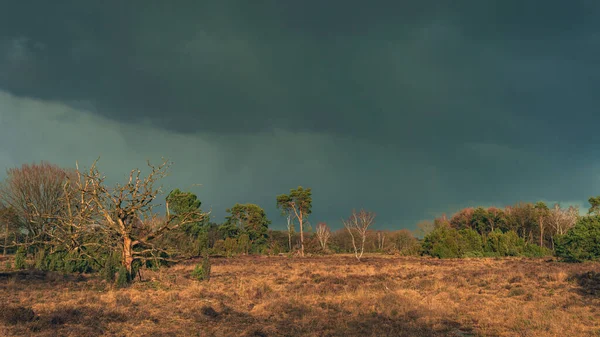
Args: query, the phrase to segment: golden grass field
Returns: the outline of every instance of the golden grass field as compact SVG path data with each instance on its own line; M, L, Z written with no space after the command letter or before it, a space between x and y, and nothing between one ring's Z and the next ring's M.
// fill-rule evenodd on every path
M3 271L0 275L0 289L3 301L0 311L0 335L6 336L347 336L600 336L600 263L570 264L540 259L480 259L440 260L429 258L368 256L360 263L348 256L334 256L299 258L257 257L213 258L210 282L198 282L189 277L196 261L187 262L158 272L142 271L143 280L125 289L116 290L96 277L64 275L31 271L19 272Z

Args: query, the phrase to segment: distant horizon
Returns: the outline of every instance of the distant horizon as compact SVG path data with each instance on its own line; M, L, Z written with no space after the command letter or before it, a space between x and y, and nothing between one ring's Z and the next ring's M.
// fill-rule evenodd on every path
M412 229L420 221L480 205L506 206L521 201L575 204L585 211L588 197L600 195L600 162L596 154L600 139L596 92L600 85L599 52L600 2L581 1L536 3L519 1L446 3L430 1L389 3L377 6L364 2L315 2L281 1L250 5L243 1L199 1L180 6L149 0L142 7L133 3L35 3L12 2L3 8L0 31L0 167L7 168L44 160L60 166L89 165L100 156L99 168L114 183L134 168L166 158L174 162L170 176L164 180L165 189L178 188L195 192L206 210L212 208L218 222L235 203L255 203L264 208L272 222L271 229L285 225L275 206L275 197L300 185L313 189L312 223L325 222L336 230L355 207L377 212L374 229Z
M542 199L526 201L521 200L506 204L500 205L476 205L474 204L461 207L449 212L436 214L430 218L425 218L418 221L410 226L400 226L390 223L384 224L378 223L377 217L371 230L400 230L405 229L413 232L418 229L417 226L420 222L425 221L433 222L435 218L445 215L449 218L461 210L467 208L476 208L481 207L486 209L491 207L495 207L503 209L507 207L522 202L529 203L544 202L549 208L558 203L563 209L572 206L579 208L579 215L586 215L589 206L582 202L568 202L550 201ZM276 210L276 217L267 211L267 216L272 222L269 229L286 231L286 218L280 215L280 211ZM211 218L210 222L221 223L225 220L226 212L226 208L230 208L234 203L223 209L219 209L217 214L222 214L222 216L215 215L214 210L207 208L203 200L199 199L202 202L201 207L203 211L211 211ZM342 216L336 221L330 221L314 220L312 214L308 216L308 223L312 226L322 222L326 223L332 230L336 230L343 229ZM185 192L191 192L197 195L192 188L187 188L180 186L172 186L167 188L162 188L162 192L157 199L156 203L164 205L164 199L171 190L178 188ZM144 166L130 168L122 174L122 178L126 178L132 169L140 169L144 173ZM36 164L42 162L46 162L57 165L47 160L38 160L14 166L19 167L24 164ZM0 175L0 181L4 179L6 175L5 172L11 167L7 167ZM111 185L122 182L107 176L107 181L114 181ZM89 165L78 162L80 169L85 170ZM164 215L164 208L159 208L155 210L157 214ZM269 208L259 204L257 204L266 210ZM159 163L150 160L151 165ZM352 208L348 213L344 218L351 214ZM69 166L60 166L68 170ZM318 208L318 205L313 204L313 208ZM376 210L368 209L371 211L377 214ZM244 205L247 202L236 202ZM101 167L101 157L98 163ZM194 187L195 183L189 186ZM286 193L289 191L285 191L281 193ZM75 164L72 169L76 168ZM197 188L202 186L195 186Z

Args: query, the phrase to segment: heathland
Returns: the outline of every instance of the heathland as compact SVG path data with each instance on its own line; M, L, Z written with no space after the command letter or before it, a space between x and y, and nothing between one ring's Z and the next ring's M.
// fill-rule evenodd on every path
M564 263L551 258L483 258L445 259L368 255L359 262L351 255L300 257L241 256L230 258L212 258L210 280L199 281L191 276L199 260L192 260L157 270L143 269L139 280L119 289L96 274L67 274L34 270L6 270L0 273L0 292L3 299L0 311L0 336L352 336L598 336L600 332L600 263Z

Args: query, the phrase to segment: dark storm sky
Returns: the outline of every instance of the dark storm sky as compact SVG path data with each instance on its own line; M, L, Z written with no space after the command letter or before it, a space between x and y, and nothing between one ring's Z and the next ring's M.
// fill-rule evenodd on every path
M0 1L0 166L6 168L43 159L65 166L87 164L100 155L100 167L113 181L124 177L129 169L166 157L174 162L171 176L165 180L165 190L178 186L196 192L218 222L233 203L255 202L266 209L276 228L284 225L274 206L275 196L299 185L314 188L313 225L322 220L337 228L353 208L366 208L378 213L377 228L413 228L417 221L467 206L507 205L522 200L583 204L589 196L599 194L600 132L600 1L348 1L241 1Z

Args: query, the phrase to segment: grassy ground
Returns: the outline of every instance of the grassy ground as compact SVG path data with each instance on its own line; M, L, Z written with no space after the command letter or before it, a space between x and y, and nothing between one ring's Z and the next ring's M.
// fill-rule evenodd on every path
M101 280L85 276L66 276L52 273L3 271L0 275L0 293L3 299L0 311L0 336L305 336L600 336L600 264L572 264L530 259L486 259L440 260L425 258L402 258L368 257L359 263L347 256L304 258L270 257L244 257L229 259L213 259L211 280L207 282L199 282L189 278L195 261L157 272L144 271L142 280L125 289L115 290Z

